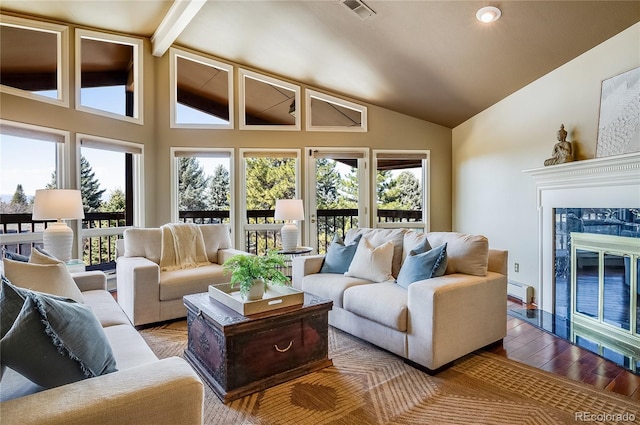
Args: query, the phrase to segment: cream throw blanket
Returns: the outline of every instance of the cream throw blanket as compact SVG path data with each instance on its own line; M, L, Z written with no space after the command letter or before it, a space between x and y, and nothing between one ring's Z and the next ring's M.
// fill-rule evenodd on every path
M162 234L162 242L160 264L161 271L169 271L197 267L210 264L207 257L203 236L199 228L196 224L186 223L179 223L177 224L168 224L161 226Z

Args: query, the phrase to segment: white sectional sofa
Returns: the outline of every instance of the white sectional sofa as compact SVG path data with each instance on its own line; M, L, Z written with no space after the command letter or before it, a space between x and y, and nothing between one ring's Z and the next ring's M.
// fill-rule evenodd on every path
M162 243L162 228L130 228L124 231L124 239L119 242L116 270L118 302L131 321L136 326L184 317L186 317L186 308L183 303L183 295L206 292L210 284L229 282L229 276L223 273L222 265L226 259L235 255L247 253L232 248L228 225L222 224L199 225L204 241L207 259L211 264L198 267L167 271L162 271L160 266Z
M106 288L106 276L100 272L86 272L72 275L81 292L84 303L92 309L102 326L116 362L117 371L48 389L44 389L8 368L4 371L0 385L0 422L4 425L107 425L135 424L140 425L201 425L204 393L202 381L183 359L176 357L159 360L133 326Z
M394 244L390 278L382 282L374 282L369 279L337 273L320 273L324 259L323 255L296 257L293 261L293 286L299 289L334 301L333 308L328 317L331 325L383 348L427 369L433 373L457 359L475 350L499 341L506 336L507 260L507 251L489 249L488 240L483 236L446 232L420 233L398 229L351 229L346 233L344 244L349 245L361 234L358 250L365 239L374 246L380 246L389 240ZM395 282L409 252L423 242L425 237L433 248L446 244L447 264L442 276L417 281L404 288ZM353 261L359 261L357 252Z

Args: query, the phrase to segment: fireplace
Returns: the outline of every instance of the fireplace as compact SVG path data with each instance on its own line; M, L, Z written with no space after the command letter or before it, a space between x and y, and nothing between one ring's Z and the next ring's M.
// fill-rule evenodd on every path
M638 287L638 251L640 247L640 152L618 156L594 159L523 171L535 178L537 189L539 260L539 278L536 297L539 309L553 316L559 335L628 367L634 371L640 370L640 344L617 334L636 334L640 325L637 313L640 306L640 297ZM626 251L608 238L621 238L629 247ZM598 247L591 239L606 239L604 247ZM616 354L606 353L612 347ZM572 234L577 242L572 242Z

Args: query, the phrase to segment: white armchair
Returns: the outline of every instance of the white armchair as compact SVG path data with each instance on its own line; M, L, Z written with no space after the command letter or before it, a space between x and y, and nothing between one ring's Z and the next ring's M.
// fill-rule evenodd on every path
M168 271L161 271L160 264L162 241L162 228L132 228L125 230L123 239L120 243L116 269L117 275L117 296L118 302L131 321L136 326L184 317L186 316L186 309L183 303L183 296L207 291L210 284L224 283L229 281L229 276L223 272L222 265L227 258L246 253L232 248L228 225L221 224L199 225L203 236L207 257L211 264L199 267Z

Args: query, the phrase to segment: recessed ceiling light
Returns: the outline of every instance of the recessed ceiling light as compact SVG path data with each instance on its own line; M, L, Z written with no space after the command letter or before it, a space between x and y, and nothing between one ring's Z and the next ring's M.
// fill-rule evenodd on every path
M501 15L501 11L497 7L491 6L487 6L478 10L476 14L476 18L480 21L484 23L488 23L497 21Z

